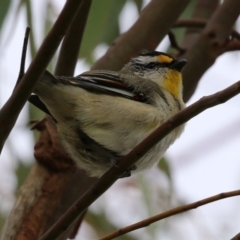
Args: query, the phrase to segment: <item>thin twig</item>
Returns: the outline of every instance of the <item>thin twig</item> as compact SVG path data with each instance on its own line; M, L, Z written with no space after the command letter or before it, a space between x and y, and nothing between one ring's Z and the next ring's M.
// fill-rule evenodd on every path
M188 19L180 19L176 21L172 27L174 28L183 27L189 27L204 28L206 26L207 22L207 20L195 18L192 18Z
M203 19L192 18L190 19L180 19L176 21L172 27L173 28L185 27L190 28L203 28L207 25L208 21ZM231 33L231 35L233 38L240 39L240 35L237 31L233 29Z
M240 195L240 190L236 190L236 191L227 192L218 194L198 201L193 203L174 208L170 210L154 216L146 219L144 220L120 229L105 236L99 239L100 240L108 240L113 239L120 236L138 229L148 226L153 223L171 216L188 211L213 202L227 198L228 198Z
M168 34L169 40L171 44L171 47L174 48L180 52L177 54L181 55L185 53L186 51L187 50L179 46L179 44L178 44L175 36L173 32L171 31L169 31Z
M75 219L101 195L118 179L121 174L122 174L139 159L158 142L164 138L168 134L177 127L186 122L206 109L217 105L223 103L236 95L240 92L240 81L221 91L209 96L201 98L201 99L178 113L166 121L145 139L139 144L127 155L121 159L117 165L115 165L108 171L89 189L75 202L59 220L59 221L48 230L39 240L51 240L57 238Z
M14 89L15 89L19 82L22 78L24 76L25 70L25 62L26 58L27 48L30 32L30 28L29 26L26 28L25 35L23 44L22 53L20 67L19 74L16 84Z

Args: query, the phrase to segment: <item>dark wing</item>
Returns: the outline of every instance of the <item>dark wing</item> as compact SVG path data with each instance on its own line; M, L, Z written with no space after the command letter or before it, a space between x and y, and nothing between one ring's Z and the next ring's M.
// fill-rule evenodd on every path
M105 71L92 71L90 72L86 72L82 74L75 77L71 77L59 76L51 78L49 80L57 80L53 83L57 84L58 82L63 84L77 86L75 87L80 87L94 93L104 94L121 97L136 101L142 102L146 102L147 100L146 96L141 93L134 92L133 87L127 86L125 82L119 77L117 73L113 72L106 73ZM37 95L31 95L28 100L28 101L41 110L51 116L52 116L47 108ZM46 71L47 74L51 74L49 73Z
M126 85L126 83L116 74L112 73L108 73L99 71L100 72L87 72L82 74L75 77L66 77L62 76L57 78L61 83L71 85L85 89L91 92L102 94L105 94L114 96L123 97L132 100L141 102L145 102L146 98L143 94L134 92L132 87Z

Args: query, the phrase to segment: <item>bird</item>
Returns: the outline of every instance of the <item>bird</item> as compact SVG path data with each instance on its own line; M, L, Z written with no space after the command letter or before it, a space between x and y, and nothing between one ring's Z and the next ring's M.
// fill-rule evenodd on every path
M39 80L29 100L33 105L36 99L40 99L44 111L51 115L57 127L58 132L67 152L80 168L85 170L89 176L96 177L101 176L121 159L164 122L184 108L185 104L182 98L182 76L181 71L187 62L185 59L176 59L168 54L156 51L144 53L132 58L120 71L100 70L91 70L74 77L64 76L53 76L50 72L46 71ZM170 145L180 136L184 128L183 124L170 133L153 147L142 157L136 162L132 169L137 169L133 172L142 170L157 164Z

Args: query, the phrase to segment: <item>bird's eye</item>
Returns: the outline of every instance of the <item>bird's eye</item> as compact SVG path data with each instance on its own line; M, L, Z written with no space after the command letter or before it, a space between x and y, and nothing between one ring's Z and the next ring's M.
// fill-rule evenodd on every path
M156 64L152 62L146 65L147 68L152 69L156 67Z

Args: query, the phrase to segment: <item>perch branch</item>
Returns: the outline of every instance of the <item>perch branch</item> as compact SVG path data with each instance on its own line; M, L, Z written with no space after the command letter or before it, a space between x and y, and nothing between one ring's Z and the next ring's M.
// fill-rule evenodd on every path
M209 96L201 98L201 99L178 113L166 121L145 139L139 144L127 155L120 160L117 165L115 165L109 170L89 189L83 194L52 227L39 239L42 240L50 240L54 239L67 229L68 226L88 207L101 195L124 173L130 167L149 150L158 142L164 138L168 134L177 127L181 125L200 113L208 108L212 107L225 102L230 99L236 95L240 92L240 81L221 91Z

